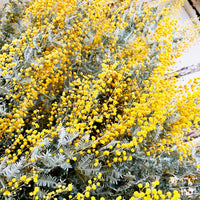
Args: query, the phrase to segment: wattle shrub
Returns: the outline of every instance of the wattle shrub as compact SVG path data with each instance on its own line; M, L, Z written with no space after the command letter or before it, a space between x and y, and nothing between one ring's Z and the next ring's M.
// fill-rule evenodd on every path
M200 195L199 169L200 165L198 148L192 146L188 134L192 128L198 128L200 119L199 98L200 90L198 78L192 81L191 91L188 87L176 87L176 74L170 74L170 67L181 54L195 39L198 33L195 29L183 30L179 29L173 13L177 12L181 3L176 1L163 8L159 5L127 0L117 2L101 0L33 0L28 3L18 0L11 0L1 12L0 38L0 103L1 107L0 126L0 199L12 200L45 199L63 200L68 199L79 200L88 199L95 200L114 199L118 200L127 199L133 200L138 199L197 199Z

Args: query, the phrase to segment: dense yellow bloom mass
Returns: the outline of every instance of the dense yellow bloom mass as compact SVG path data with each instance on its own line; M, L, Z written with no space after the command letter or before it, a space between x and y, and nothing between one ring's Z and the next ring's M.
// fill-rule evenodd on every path
M9 89L5 97L8 102L9 111L0 116L1 163L5 162L6 166L15 164L24 159L23 174L18 174L18 181L9 178L4 180L6 186L1 189L3 196L15 195L15 191L25 188L32 187L32 191L27 194L35 199L57 199L58 195L65 194L65 199L97 199L96 192L107 180L105 171L128 163L126 170L132 167L136 158L152 159L159 158L164 154L171 155L176 148L180 155L178 161L188 160L191 155L191 145L185 142L187 133L193 125L198 128L200 119L199 98L199 79L195 79L192 85L192 93L186 88L176 88L176 78L167 76L168 67L175 63L175 59L181 55L183 47L187 46L195 38L175 44L177 26L177 20L171 17L171 9L164 8L158 13L156 6L142 5L138 1L125 0L114 4L110 1L100 0L57 0L31 0L23 15L24 31L9 44L5 44L1 49L0 60L1 75L5 78ZM152 188L149 187L149 183L138 185L132 174L125 174L117 174L111 185L120 180L128 187L135 184L131 199L169 199L173 200L180 199L180 190L166 193L154 187L159 186L159 181L152 182ZM53 189L41 197L45 183L43 176L46 173L52 176ZM79 177L87 186L79 191L78 186L83 187L78 181L70 182L65 173L71 168L76 169L70 171L73 177ZM57 185L54 178L60 173L64 173L66 180ZM89 169L78 165L82 163L91 162L89 167L93 169L92 174L88 174ZM135 180L127 184L121 180L123 176ZM59 171L58 166L62 166L66 172ZM125 199L120 195L114 199ZM104 177L98 171L104 170ZM41 166L46 163L45 167L41 171ZM108 199L98 195L99 199ZM52 162L56 167L51 169ZM48 154L48 159L44 156ZM118 188L114 188L118 193ZM47 149L52 147L51 151ZM65 141L68 146L64 145Z

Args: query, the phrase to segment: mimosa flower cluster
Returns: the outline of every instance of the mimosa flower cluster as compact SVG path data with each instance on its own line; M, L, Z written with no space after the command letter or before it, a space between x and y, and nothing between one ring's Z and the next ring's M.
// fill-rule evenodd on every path
M179 30L178 21L173 15L181 6L180 1L176 1L163 8L155 3L152 4L134 0L113 1L97 0L32 0L26 4L22 1L12 0L5 7L2 14L0 28L0 33L4 39L0 43L1 47L0 52L0 112L0 199L12 200L37 199L57 200L74 199L81 200L86 199L97 200L114 199L118 200L183 199L194 199L200 196L199 178L200 174L200 162L198 149L192 146L188 134L192 128L199 128L200 117L199 98L200 90L199 79L191 80L191 90L187 87L176 87L177 79L169 74L170 68L186 49L198 36L198 31L193 27L187 30ZM187 194L192 186L193 192Z

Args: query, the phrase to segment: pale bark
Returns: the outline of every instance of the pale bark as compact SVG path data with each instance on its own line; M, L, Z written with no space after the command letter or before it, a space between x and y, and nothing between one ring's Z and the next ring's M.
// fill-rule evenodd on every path
M187 75L197 72L199 72L200 70L200 63L198 63L198 64L185 67L182 68L176 71L178 73L175 77L177 78Z

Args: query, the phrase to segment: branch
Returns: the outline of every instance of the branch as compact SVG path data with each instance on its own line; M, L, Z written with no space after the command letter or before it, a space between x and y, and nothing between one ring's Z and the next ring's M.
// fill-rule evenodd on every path
M187 75L192 74L196 72L200 72L200 63L197 63L199 64L184 67L176 71L173 72L173 74L172 72L168 78L173 78L171 77L180 78ZM178 74L174 76L174 73L178 73ZM167 76L166 74L165 76Z

